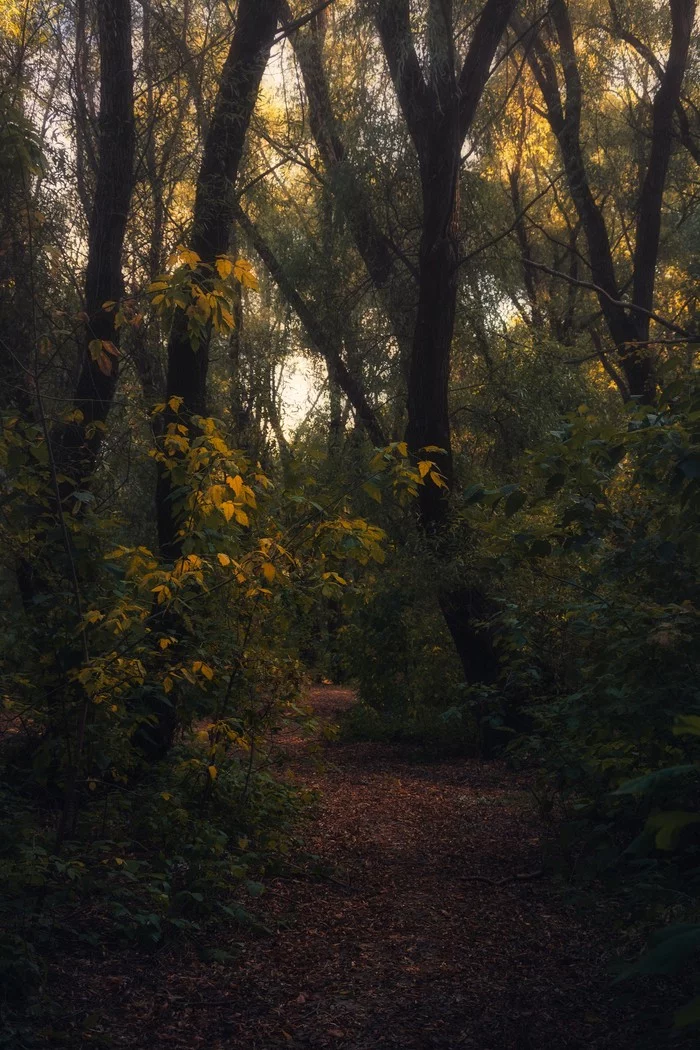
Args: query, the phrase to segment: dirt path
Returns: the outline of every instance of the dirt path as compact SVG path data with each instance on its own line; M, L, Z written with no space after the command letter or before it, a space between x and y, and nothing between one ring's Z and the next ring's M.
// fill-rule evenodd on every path
M521 779L497 765L456 760L431 764L411 763L399 748L376 744L332 745L321 768L309 758L305 742L292 738L286 743L297 778L321 792L318 815L309 828L306 845L333 880L304 875L273 880L263 901L266 921L277 929L273 937L234 932L242 947L241 965L227 968L203 964L193 952L169 948L142 971L129 975L110 957L86 978L102 989L100 1007L111 1047L264 1050L335 1047L341 1050L545 1050L659 1047L643 1018L633 1024L611 1005L611 991L600 956L600 922L583 920L564 907L547 877L498 885L464 878L480 874L495 881L540 867L540 828ZM321 718L331 721L354 699L347 689L315 689L311 698Z

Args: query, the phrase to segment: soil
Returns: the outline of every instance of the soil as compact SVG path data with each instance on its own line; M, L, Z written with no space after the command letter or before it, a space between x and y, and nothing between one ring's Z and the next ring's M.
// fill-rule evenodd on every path
M230 966L202 962L194 948L179 943L145 959L133 952L106 953L54 974L71 1016L92 1017L69 1045L182 1050L270 1050L302 1048L349 1050L544 1050L660 1047L666 1041L658 1008L633 1001L622 1004L607 971L613 934L603 905L575 908L549 874L541 874L544 828L527 788L527 779L498 764L461 759L423 763L399 746L375 743L326 743L319 752L303 738L290 735L283 742L292 776L318 793L319 801L306 831L301 867L269 881L259 909L271 935L236 927L216 932L219 945L236 944L241 956ZM333 724L355 700L351 690L318 686L309 697L321 722Z

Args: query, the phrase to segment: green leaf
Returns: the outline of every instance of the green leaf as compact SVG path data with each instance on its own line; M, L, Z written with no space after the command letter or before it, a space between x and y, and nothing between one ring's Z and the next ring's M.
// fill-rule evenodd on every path
M562 472L557 472L548 479L545 488L546 494L551 495L561 489L566 481L566 474Z
M683 764L662 769L631 780L624 783L611 794L616 796L637 794L642 795L651 793L659 786L663 787L667 781L692 773L697 775L700 771L696 765L690 764Z
M480 484L473 484L465 491L463 499L466 504L470 504L479 501L485 492L484 487Z
M689 735L700 736L700 716L696 715L680 715L673 728L674 735Z
M527 497L525 493L518 489L517 489L509 494L505 503L505 513L507 517L510 517L518 511L527 501Z
M676 810L678 811L666 811L651 815L647 821L647 827L657 832L655 841L657 848L666 851L672 850L675 846L682 830L691 824L700 823L700 813L695 812Z
M382 503L382 494L377 485L368 481L362 484L363 491L371 498L378 503Z

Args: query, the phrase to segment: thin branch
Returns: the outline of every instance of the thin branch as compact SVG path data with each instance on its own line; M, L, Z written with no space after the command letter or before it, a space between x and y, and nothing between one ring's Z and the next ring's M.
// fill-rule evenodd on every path
M525 264L548 274L566 281L579 287L585 288L608 300L611 304L618 308L638 313L652 320L671 331L684 337L692 340L692 334L657 314L640 306L614 298L608 294L605 290L595 283L576 279L563 272L530 260L524 260Z

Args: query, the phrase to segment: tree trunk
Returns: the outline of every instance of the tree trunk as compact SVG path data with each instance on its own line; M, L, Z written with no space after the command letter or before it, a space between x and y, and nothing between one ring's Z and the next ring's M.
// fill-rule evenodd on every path
M130 0L99 0L97 6L101 78L97 168L95 195L90 218L88 252L85 283L85 309L87 316L80 371L72 403L82 417L56 429L53 436L57 469L71 481L62 485L61 494L64 500L90 476L94 469L118 379L119 330L115 326L115 310L103 308L106 302L116 303L123 295L122 254L133 185L135 138L133 106L133 80Z
M419 158L423 211L418 273L418 305L409 369L407 444L414 457L426 446L436 446L443 451L431 454L446 481L446 491L429 482L420 489L420 516L423 529L446 559L449 496L454 484L449 401L450 361L458 292L458 194L462 147L473 121L499 43L517 0L487 0L475 27L461 72L456 74L456 52L451 2L430 5L431 25L428 61L429 79L426 83L412 36L410 0L382 0L377 16L377 26L403 115ZM439 603L469 683L492 683L498 667L491 633L480 626L489 608L489 601L473 586L439 587Z
M227 253L235 212L234 187L241 162L246 135L272 45L280 11L280 0L241 0L231 46L222 73L213 116L208 127L197 184L190 247L199 257L203 266L213 266L218 256ZM181 397L181 412L185 418L206 414L209 353L209 336L203 339L196 351L192 347L185 313L179 309L172 326L168 346L166 401L174 397ZM178 511L171 498L172 490L169 471L160 469L156 496L157 518L160 552L165 561L173 562L180 556L181 546L178 535ZM174 414L167 408L163 421L164 428L175 422Z

